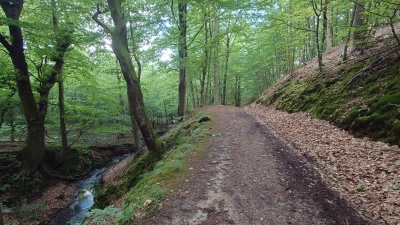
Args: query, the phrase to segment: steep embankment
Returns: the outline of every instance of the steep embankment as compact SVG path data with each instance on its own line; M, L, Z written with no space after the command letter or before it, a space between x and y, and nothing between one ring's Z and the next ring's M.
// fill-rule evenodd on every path
M272 105L278 109L282 109L291 112L308 111L315 117L333 122L338 126L350 131L357 137L367 136L373 139L393 144L400 144L400 62L398 54L399 48L395 48L395 43L388 29L383 28L377 31L372 41L365 45L365 50L361 55L359 52L352 54L348 60L344 62L340 61L344 46L335 47L324 55L323 60L325 67L322 73L318 71L318 65L315 59L287 76L265 92L256 102L267 106Z
M325 183L342 197L352 203L361 213L374 219L379 224L398 224L400 216L399 198L400 194L400 149L398 145L400 138L400 61L390 36L384 28L380 32L376 32L375 40L368 44L363 54L353 54L348 61L341 63L338 59L343 51L343 47L336 47L330 50L324 57L325 69L323 73L318 73L316 60L312 61L280 80L270 88L257 100L257 104L253 104L247 107L247 111L272 127L276 134L294 144L299 153L311 158ZM384 141L395 145L390 146L376 140ZM273 108L287 110L289 114ZM370 138L355 138L365 136ZM313 117L329 121L322 121ZM347 132L339 128L345 128ZM299 113L293 112L308 111Z

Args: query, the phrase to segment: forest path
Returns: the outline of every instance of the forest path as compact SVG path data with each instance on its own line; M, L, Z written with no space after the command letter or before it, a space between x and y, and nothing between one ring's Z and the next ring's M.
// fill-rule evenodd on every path
M348 206L346 202L336 196L322 181L315 170L309 166L305 157L295 154L290 143L286 142L275 136L267 126L248 114L241 108L217 106L202 109L211 115L212 124L209 149L205 156L191 161L192 172L184 186L170 194L163 200L162 207L155 216L144 221L138 221L138 224L170 224L174 225L203 224L238 224L243 225L254 224L369 224L360 217L355 210Z

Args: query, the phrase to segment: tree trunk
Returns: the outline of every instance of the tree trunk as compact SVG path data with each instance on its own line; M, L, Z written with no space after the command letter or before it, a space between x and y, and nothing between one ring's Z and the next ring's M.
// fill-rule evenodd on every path
M15 139L16 125L13 119L10 121L11 131L10 137L12 143L13 141L14 143Z
M207 104L206 103L207 90L205 90L206 77L207 73L208 63L208 28L207 17L207 13L205 13L204 16L204 31L205 35L204 52L204 59L202 69L202 74L200 92L200 98L201 104L200 102L200 107L202 107Z
M365 30L363 27L364 24L362 16L363 12L363 3L359 2L357 3L355 3L354 11L353 26L355 29L353 34L353 38L352 51L350 52L361 51L362 51L362 48L363 42L365 38Z
M214 19L214 28L213 37L216 41L215 40L214 53L214 99L214 105L218 105L220 104L219 87L219 61L218 63L219 55L218 57L219 51L219 40L218 42L219 36L218 38L219 32L219 16L218 11L216 11Z
M129 26L130 30L130 35L132 43L132 53L133 55L138 68L138 74L137 74L139 85L140 83L140 81L142 69L141 63L136 53L137 49L136 44L134 40L134 34L132 21L131 21ZM139 150L141 146L140 143L140 138L138 126L136 121L130 112L131 125L134 142L134 147L133 152L135 152ZM118 82L120 82L120 78L119 74L117 74ZM121 98L121 102L123 103L122 100L122 96ZM131 105L130 108L132 107Z
M354 8L353 11L350 17L350 9L347 15L348 15L349 27L349 28L346 41L344 48L344 50L342 60L345 61L347 60L347 54L348 48L351 38L351 33L353 25L355 13L355 9L356 7L354 4Z
M321 0L319 8L318 7L317 3L315 1L317 0L313 0L312 3L314 13L316 17L316 26L315 33L317 52L318 61L319 71L321 72L323 71L322 52L322 46L324 45L320 45L320 40L319 42L320 37L319 36L320 18L322 10L322 0ZM323 34L324 35L325 35L324 31ZM323 41L322 42L323 44Z
M96 22L104 28L106 32L111 33L112 41L112 48L117 58L121 68L122 73L127 84L127 92L131 115L135 118L137 124L142 134L144 141L150 152L155 158L159 158L163 152L163 148L152 126L147 114L143 100L143 96L141 91L141 87L128 50L127 31L121 7L121 0L107 0L111 13L112 19L114 23L114 29L111 30L98 20L97 16L102 12L98 12L92 17Z
M186 38L187 30L187 5L185 0L179 0L178 5L178 14L179 22L178 26L180 34L179 39L178 47L179 59L179 81L178 112L178 116L184 116L186 111L186 73L187 41L187 36Z
M327 51L331 48L333 47L333 38L332 17L332 8L327 6L328 3L326 3L327 11L326 10L327 18L326 38L326 49Z
M225 68L223 78L223 82L222 99L222 105L226 105L226 100L227 80L228 68L229 64L230 48L230 36L228 32L226 39L226 49L225 64Z
M190 85L190 89L191 93L190 92L191 96L191 101L192 109L195 109L196 107L195 97L194 93L194 89L193 80L190 80L190 84L188 85Z
M59 99L58 103L60 112L59 111L60 126L60 130L62 146L61 154L59 158L58 163L62 163L65 159L67 155L68 151L68 144L67 131L65 118L66 114L64 100L64 89L63 76L62 71L60 71L58 84L59 92Z
M35 100L30 82L28 68L24 52L22 30L18 23L13 23L9 25L9 33L12 40L11 44L2 36L0 36L0 42L7 50L12 61L15 72L15 76L18 92L20 98L23 111L28 127L27 144L22 153L23 159L22 165L25 172L33 172L43 163L45 152L44 130L44 126L41 115L37 106ZM0 4L7 18L15 21L19 21L20 15L23 8L23 0L17 0L15 1L1 1Z

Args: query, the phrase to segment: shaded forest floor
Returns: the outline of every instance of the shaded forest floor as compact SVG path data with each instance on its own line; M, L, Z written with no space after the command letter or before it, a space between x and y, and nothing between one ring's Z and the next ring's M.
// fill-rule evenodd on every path
M229 107L221 106L201 108L210 115L212 123L210 130L211 135L207 138L209 143L206 154L202 157L191 159L190 163L189 174L186 178L186 183L177 190L169 190L159 207L159 211L152 217L146 219L134 218L133 224L210 224L361 224L368 224L373 223L363 218L366 213L363 209L348 203L345 198L329 188L327 184L321 179L319 165L324 163L315 161L296 146L302 147L297 144L296 139L287 141L285 134L295 135L290 131L293 127L289 124L298 124L297 117L281 116L281 112L262 107L251 106L245 109ZM325 126L318 129L313 129L306 133L296 133L296 136L308 135L315 136L323 131ZM269 110L267 116L274 119L265 122L251 115L265 115L263 110ZM284 118L284 123L290 125L279 133L277 124L281 123ZM304 117L304 121L311 121L308 116L302 114L298 117ZM306 127L313 124L302 124Z

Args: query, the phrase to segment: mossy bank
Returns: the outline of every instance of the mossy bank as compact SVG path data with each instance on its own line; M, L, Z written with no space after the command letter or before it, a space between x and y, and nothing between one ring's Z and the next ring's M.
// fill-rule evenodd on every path
M322 73L315 69L306 71L300 68L273 86L273 90L266 91L264 95L259 98L256 102L268 106L272 105L279 109L291 112L308 111L315 117L329 121L351 132L357 137L369 137L374 140L400 145L400 69L399 50L387 43L379 45L379 39L370 49L366 49L363 54L355 53L348 61L342 62L338 60L334 65L326 66ZM328 61L327 57L323 58ZM336 51L340 53L340 49Z
M208 127L210 118L204 113L197 113L191 110L186 116L184 121L171 129L162 140L166 147L166 150L161 159L154 159L150 153L146 151L132 159L126 166L128 169L118 178L116 184L104 186L103 193L96 197L95 208L86 214L86 219L82 224L89 224L93 223L100 224L128 224L132 221L136 221L153 214L159 206L162 197L171 191L178 189L182 184L186 182L186 177L190 169L187 162L194 157L202 155L207 144L205 137L209 135ZM122 208L114 207L112 203L119 199L124 199L124 204Z

